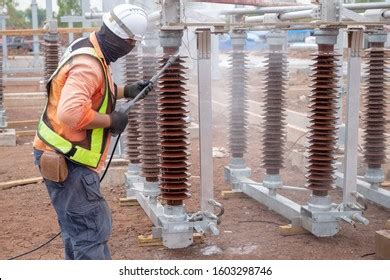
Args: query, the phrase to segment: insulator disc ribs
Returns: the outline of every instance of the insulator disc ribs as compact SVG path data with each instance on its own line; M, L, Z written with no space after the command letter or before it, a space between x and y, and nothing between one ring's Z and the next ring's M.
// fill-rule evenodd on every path
M363 98L364 110L364 158L369 168L380 168L385 161L386 157L385 153L386 149L386 122L388 121L387 102L387 98L386 94L388 78L387 73L387 61L389 53L382 47L367 49L365 57L367 65L365 69L367 77L366 80L365 93Z
M184 65L184 60L179 57L174 64L166 70L159 80L159 123L161 139L161 161L160 166L161 170L160 181L161 198L169 205L182 205L184 200L190 197L189 189L190 185L189 180L190 177L188 157L189 157L188 148L190 144L188 138L188 116L189 112L187 109L188 99L186 98L185 79L184 75L187 69ZM159 63L162 65L168 60L168 53L166 53Z
M229 144L232 157L242 158L247 149L247 107L247 62L246 53L243 51L233 51L230 55L231 74L230 81L230 92L229 109L230 113L229 120L230 129L229 138Z
M147 182L158 182L159 168L159 163L160 145L158 121L158 106L157 101L158 97L156 91L152 90L145 98L142 103L140 132L141 134L141 143L142 143L140 151L141 155L141 174ZM156 64L157 59L155 55L151 54L144 54L142 58L142 65L143 79L148 80L155 74L157 63Z
M141 106L140 103L136 103L129 112L128 117L129 122L127 126L126 133L126 145L127 147L126 152L129 159L131 163L136 164L140 164L140 136L141 138L140 129L140 110ZM137 49L127 55L125 58L124 64L126 84L130 85L136 82L141 79L141 75L140 60L137 53Z
M286 107L285 95L286 93L286 73L287 59L286 54L279 52L271 52L267 54L265 74L264 103L264 117L262 137L263 154L262 165L267 171L267 174L279 174L279 170L283 167L285 138L285 121L286 115L285 111Z
M58 65L59 61L59 51L58 34L52 34L44 36L43 48L44 52L45 66L45 84L49 80L51 76L55 71Z
M333 161L336 160L334 156L337 138L337 80L337 55L326 44L326 51L321 50L321 45L319 45L319 52L313 55L314 65L313 63L312 86L312 91L309 97L310 119L309 133L307 137L309 145L308 150L308 164L307 168L308 172L306 176L307 182L307 187L312 190L314 195L321 196L326 196L333 187L334 183L334 179L333 175L334 171Z

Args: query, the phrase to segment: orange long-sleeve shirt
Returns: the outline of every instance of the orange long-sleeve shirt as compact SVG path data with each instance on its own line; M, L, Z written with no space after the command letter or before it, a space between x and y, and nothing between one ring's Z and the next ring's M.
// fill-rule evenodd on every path
M104 75L101 65L96 59L88 55L79 55L67 62L53 79L51 86L51 93L56 91L61 92L58 96L51 94L47 110L48 118L52 126L57 133L69 141L76 142L87 148L86 143L86 128L93 120L104 97L105 90ZM34 148L44 151L53 150L36 136L34 142ZM98 44L95 33L91 33L90 38L91 42L95 48L99 57L103 59L103 55ZM107 157L109 145L109 138L105 150L99 165L95 170L98 172L104 168L104 163ZM114 92L114 85L112 79L111 67L108 67L109 71L108 75L111 92Z

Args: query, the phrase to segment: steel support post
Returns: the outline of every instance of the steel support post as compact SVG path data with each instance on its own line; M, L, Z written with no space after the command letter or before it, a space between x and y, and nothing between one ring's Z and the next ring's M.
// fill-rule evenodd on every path
M33 45L34 63L33 62L35 68L36 67L39 65L39 37L35 35L33 37ZM36 0L33 0L31 4L32 20L32 28L34 29L38 29L38 20L37 9L38 9Z
M337 67L338 79L337 83L338 99L338 122L337 120L338 128L338 141L337 145L340 150L344 150L345 144L345 123L343 123L343 103L342 101L345 94L344 85L344 69L343 65L344 59L344 47L345 31L340 28L335 47L335 52L339 55L339 59L337 61Z
M70 45L74 40L74 33L70 33L72 32L68 33L68 44ZM69 23L68 21L68 26L69 28L73 28L74 26L72 21L70 21Z
M7 129L7 121L6 112L4 106L4 84L3 73L4 75L3 68L4 64L3 62L2 49L0 49L0 145L3 146L16 146L16 134L15 129Z
M53 0L46 0L46 21L48 21L52 19L53 17Z
M91 11L90 4L90 0L81 0L82 16L83 17L82 26L83 28L87 28L91 27L91 22L88 20L86 20L85 15L86 13L90 13ZM90 34L86 32L84 32L83 35L83 37L86 37Z
M8 69L8 50L7 41L7 37L6 35L2 35L2 49L3 69ZM6 21L8 17L7 15L0 15L1 29L3 31L7 30L6 29Z
M212 206L207 202L211 199L213 199L213 176L212 135L213 130L212 119L212 107L211 76L211 29L197 29L196 32L197 37L198 63L198 104L199 120L200 164L201 207L201 211L212 211Z
M348 85L346 121L346 134L344 162L343 202L346 207L352 208L356 208L357 175L358 155L358 141L360 100L361 60L363 41L363 29L352 29L348 31L348 48L349 52L348 63Z

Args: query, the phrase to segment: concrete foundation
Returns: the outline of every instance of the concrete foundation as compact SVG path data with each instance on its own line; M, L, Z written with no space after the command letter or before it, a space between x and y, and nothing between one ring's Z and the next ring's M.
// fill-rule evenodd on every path
M0 146L4 146L11 147L16 146L16 133L15 129L3 129L5 130L0 130Z
M117 187L124 186L125 183L124 176L127 170L127 166L114 166L109 168L101 185L104 188L112 188Z

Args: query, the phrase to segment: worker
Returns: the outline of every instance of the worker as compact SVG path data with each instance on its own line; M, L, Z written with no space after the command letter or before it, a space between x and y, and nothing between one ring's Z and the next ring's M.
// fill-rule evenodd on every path
M38 165L49 193L50 198L57 215L65 248L65 259L111 259L108 243L112 229L111 212L100 190L99 173L103 170L109 147L111 134L119 134L123 132L128 122L128 114L114 111L116 99L124 98L134 98L145 88L144 97L154 87L150 81L139 81L131 85L116 86L112 79L110 64L129 53L142 39L147 27L147 15L143 9L134 5L122 4L115 7L109 12L103 15L103 23L99 31L91 33L89 37L76 40L67 49L62 57L56 70L47 83L48 102L38 125L34 146L35 165Z

